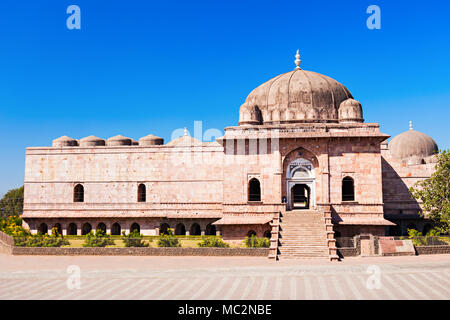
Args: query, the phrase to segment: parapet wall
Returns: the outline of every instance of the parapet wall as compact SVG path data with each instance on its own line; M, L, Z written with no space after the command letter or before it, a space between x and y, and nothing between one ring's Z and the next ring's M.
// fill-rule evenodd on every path
M62 255L67 256L90 255L95 255L112 256L116 255L125 256L129 255L138 256L262 256L267 257L269 253L269 248L163 248L141 247L120 248L98 247L82 247L78 248L58 247L13 247L12 254L15 255Z

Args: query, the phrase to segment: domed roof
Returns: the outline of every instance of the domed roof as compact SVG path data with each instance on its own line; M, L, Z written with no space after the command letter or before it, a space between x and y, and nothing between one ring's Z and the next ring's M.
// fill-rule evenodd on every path
M185 127L184 131L184 135L177 138L167 143L166 146L189 147L190 147L202 145L202 141L193 137L189 135L187 130Z
M111 146L119 146L130 145L132 144L132 140L129 138L125 137L121 135L117 135L108 139L107 138L106 145Z
M425 134L421 132L412 129L412 125L410 122L410 130L402 133L396 136L390 141L388 145L390 151L392 155L400 159L405 159L412 158L416 163L418 158L422 159L432 155L438 152L438 147L436 143L432 138Z
M82 147L101 146L105 146L105 140L92 135L82 139L79 141L79 145Z
M159 145L163 145L164 143L164 142L163 138L151 134L149 135L148 135L139 139L139 145L142 146L148 146Z
M351 98L349 98L341 103L338 111L339 121L339 122L343 123L358 122L363 122L362 107L360 102L355 100Z
M250 124L292 123L313 122L338 122L338 110L341 103L346 100L353 97L347 88L335 80L327 76L315 72L303 70L298 67L294 70L280 75L260 85L249 94L246 100L240 109L240 116L239 125ZM258 119L259 115L255 108L260 111L262 119ZM299 58L295 61L299 65Z
M74 146L78 146L78 141L74 139L67 136L63 136L61 137L56 139L52 141L52 147L65 147Z

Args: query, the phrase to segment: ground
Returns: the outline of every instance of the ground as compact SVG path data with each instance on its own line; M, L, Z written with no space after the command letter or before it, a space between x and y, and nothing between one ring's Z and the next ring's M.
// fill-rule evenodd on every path
M13 256L0 254L0 299L200 299L411 299L450 299L450 255L348 258L338 263L315 259L274 261L259 257L201 257L77 256ZM67 273L67 268L73 265L78 266L81 271L80 289L69 289L67 284L69 276L75 275Z

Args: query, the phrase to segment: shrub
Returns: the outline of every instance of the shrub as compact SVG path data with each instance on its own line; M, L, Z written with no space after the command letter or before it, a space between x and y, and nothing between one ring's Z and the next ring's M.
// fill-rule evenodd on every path
M52 235L37 233L39 234L24 236L14 237L15 246L30 247L60 247L64 245L69 245L69 241L62 236L58 233L57 228L52 228Z
M408 234L408 238L411 239L414 246L420 246L425 245L425 240L421 233L417 230L413 229L407 229Z
M125 231L122 232L122 239L125 245L125 247L148 247L149 243L144 242L143 239L143 235L138 232L137 230L134 230L126 236Z
M173 231L171 229L167 229L167 234L164 234L160 235L158 242L158 247L181 247L181 245L178 239L173 235Z
M91 230L86 236L86 238L84 244L83 242L83 247L104 247L108 245L114 245L114 241L109 237L111 236L105 233L105 232L101 230L97 230L94 234Z
M22 227L22 220L20 217L16 216L8 216L10 217L0 219L0 230L5 233L11 236L16 237L27 237L32 235L29 231Z
M252 237L246 237L244 242L246 247L251 248L269 248L270 246L270 241L267 237L259 238L254 235L250 236Z
M225 248L230 246L228 243L224 242L221 238L212 236L210 237L203 237L201 242L199 243L198 244L199 247L216 247Z

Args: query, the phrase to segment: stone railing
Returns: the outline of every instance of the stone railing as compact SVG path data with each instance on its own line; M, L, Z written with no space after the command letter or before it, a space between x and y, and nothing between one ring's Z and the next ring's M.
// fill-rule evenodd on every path
M277 212L274 216L272 224L271 223L272 228L270 241L270 245L268 257L270 259L277 259L278 251L279 238L279 234L280 212Z

